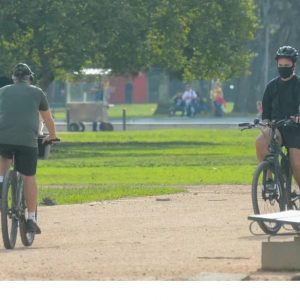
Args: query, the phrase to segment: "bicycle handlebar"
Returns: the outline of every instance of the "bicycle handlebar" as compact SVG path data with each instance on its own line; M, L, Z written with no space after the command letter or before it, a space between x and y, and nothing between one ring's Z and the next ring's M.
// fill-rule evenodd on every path
M243 130L255 128L259 126L273 128L277 128L287 126L296 126L297 123L293 120L291 119L287 119L277 120L279 121L274 120L270 122L266 123L264 123L257 119L254 119L253 123L239 123L238 126L241 127L245 127L240 130L244 131Z
M54 139L53 139L45 141L44 144L49 145L56 144L54 143L59 143L61 140L58 138Z
M249 123L239 123L238 126L241 127L247 127L254 124Z

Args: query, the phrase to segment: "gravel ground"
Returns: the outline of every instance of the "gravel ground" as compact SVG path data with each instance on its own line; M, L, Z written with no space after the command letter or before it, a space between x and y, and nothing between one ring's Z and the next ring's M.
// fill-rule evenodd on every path
M252 211L249 186L198 186L188 187L188 192L171 195L133 198L76 205L39 207L39 223L43 232L36 239L32 247L28 248L23 247L19 238L15 250L5 250L1 241L0 258L0 280L188 280L192 278L201 278L201 274L218 274L218 279L222 278L222 274L227 274L226 280L230 280L230 275L244 274L248 280L289 280L295 273L269 273L260 271L261 241L266 240L266 236L254 236L250 234L248 216ZM281 237L277 239L291 239L291 237Z

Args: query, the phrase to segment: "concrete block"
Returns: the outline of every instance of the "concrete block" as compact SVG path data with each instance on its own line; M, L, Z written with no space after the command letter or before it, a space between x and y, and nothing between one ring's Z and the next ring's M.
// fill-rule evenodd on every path
M300 237L295 237L294 241L280 241L276 242L274 241L262 242L262 270L300 270Z

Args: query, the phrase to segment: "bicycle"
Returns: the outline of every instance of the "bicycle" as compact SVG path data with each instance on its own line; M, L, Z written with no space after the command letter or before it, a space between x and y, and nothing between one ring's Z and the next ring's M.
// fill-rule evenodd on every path
M14 156L13 158L11 168L5 173L3 183L1 203L2 203L1 216L1 220L2 236L4 245L6 249L13 249L15 246L17 237L18 227L19 226L20 235L23 246L32 246L35 236L35 232L28 232L26 228L26 223L28 214L25 200L24 195L24 185L23 180L21 174L15 169L14 160ZM55 140L51 140L43 144L49 149L52 144L61 140L56 139Z
M262 123L256 118L253 123L243 123L239 124L239 127L243 127L241 131L254 128L270 128L271 138L269 145L269 152L265 157L263 161L259 163L254 173L252 181L252 205L255 214L263 214L294 209L300 210L300 194L296 191L299 189L293 177L292 171L290 163L288 150L286 147L282 147L277 141L277 129L281 127L292 126L297 126L293 119L285 120L273 121L269 123ZM277 223L271 222L259 221L258 223L261 229L267 234L275 234L281 229L282 225ZM300 231L300 226L296 225L292 225L294 230Z

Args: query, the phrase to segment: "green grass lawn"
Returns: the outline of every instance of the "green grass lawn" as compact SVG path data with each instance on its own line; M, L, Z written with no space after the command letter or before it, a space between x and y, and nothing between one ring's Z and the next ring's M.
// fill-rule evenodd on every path
M127 110L126 111L126 117L130 119L131 118L151 118L164 117L168 117L168 114L162 115L153 115L156 109L157 104L153 103L144 103L142 104L120 104L112 106L108 110L108 115L109 119L118 119L122 118L123 109ZM60 121L62 120L66 120L66 112L65 108L56 108L52 109L55 119ZM228 102L225 108L226 115L235 116L242 115L239 113L233 113L233 107L234 107L232 102ZM212 112L204 114L207 116L212 116ZM178 112L177 115L181 115ZM204 116L202 115L197 117Z
M109 118L122 118L123 109L125 109L127 118L146 118L153 117L153 114L156 109L157 105L158 104L152 103L146 103L142 104L120 104L109 108L108 113Z
M39 162L38 177L41 193L41 198L48 196L56 199L58 203L79 203L85 201L108 199L113 199L131 196L163 194L173 192L184 191L183 185L198 184L249 184L256 162L254 147L255 136L259 133L255 131L241 133L238 129L234 130L175 129L168 130L109 132L61 133L62 144L54 146L49 160Z
M153 114L156 109L157 105L158 104L150 103L145 103L141 104L125 104L115 105L109 108L108 110L108 114L109 118L122 118L123 110L124 109L126 110L126 114L127 118L143 118L154 117ZM65 108L57 108L51 111L53 112L56 120L65 120L66 118L66 112Z

